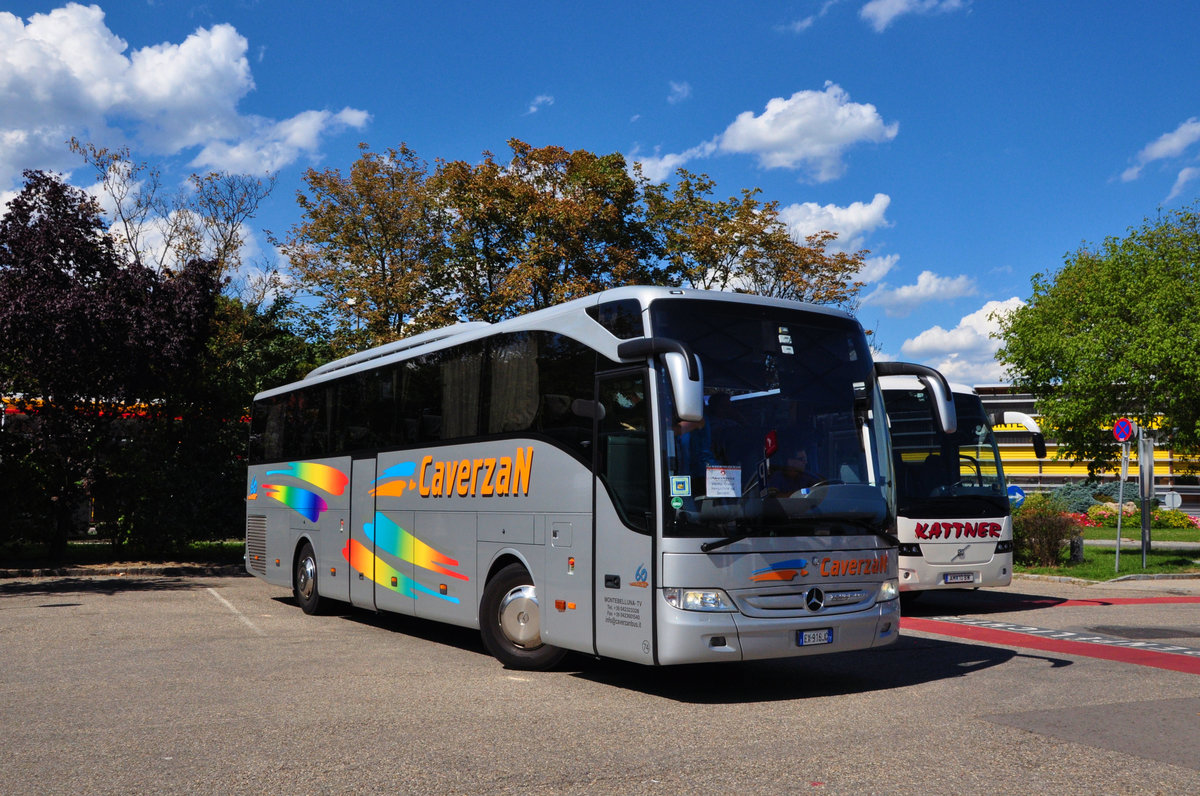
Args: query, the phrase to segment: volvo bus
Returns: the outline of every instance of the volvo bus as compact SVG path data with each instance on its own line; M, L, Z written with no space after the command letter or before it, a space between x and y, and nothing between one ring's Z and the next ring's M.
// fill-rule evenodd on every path
M968 386L951 383L957 428L948 431L938 419L937 402L924 383L910 376L885 376L880 383L890 421L898 503L899 585L904 603L913 601L925 590L1007 586L1011 582L1014 540L1009 497L993 426L1018 424L1031 433L1036 457L1045 458L1045 440L1035 420L1022 412L1007 411L988 418L978 394Z
M892 643L899 628L892 457L879 381L862 327L843 311L762 297L669 288L617 288L495 324L467 323L406 338L320 366L303 380L263 392L254 399L247 484L246 569L273 585L290 588L301 609L313 614L332 601L371 611L392 611L480 630L485 647L509 668L543 669L555 665L566 651L655 665L774 658L870 648ZM800 450L819 479L789 490L781 480ZM923 383L951 411L948 388L925 375ZM909 372L899 363L879 363L887 372Z

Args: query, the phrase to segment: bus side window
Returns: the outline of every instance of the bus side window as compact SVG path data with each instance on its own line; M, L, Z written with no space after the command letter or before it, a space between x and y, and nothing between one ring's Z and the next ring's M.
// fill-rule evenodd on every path
M648 532L647 518L651 510L649 426L643 379L638 376L603 382L602 387L606 396L602 400L604 414L599 420L598 476L607 486L625 523L632 528Z

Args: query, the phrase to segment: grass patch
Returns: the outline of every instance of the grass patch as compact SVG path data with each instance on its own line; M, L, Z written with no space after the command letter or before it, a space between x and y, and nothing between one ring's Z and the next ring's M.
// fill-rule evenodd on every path
M1142 569L1140 545L1121 545L1120 572L1115 571L1115 549L1084 547L1084 563L1076 564L1063 563L1054 567L1027 566L1015 565L1013 570L1018 573L1062 576L1098 581L1109 580L1126 575L1145 574L1177 574L1200 573L1200 552L1152 551L1147 554L1147 566Z
M1150 534L1152 541L1175 541L1200 542L1200 529L1196 528L1189 529L1177 528L1152 528ZM1115 527L1079 527L1085 540L1100 540L1113 541L1116 537L1116 531ZM1129 523L1123 522L1121 532L1123 539L1135 541L1140 547L1141 529L1140 520Z

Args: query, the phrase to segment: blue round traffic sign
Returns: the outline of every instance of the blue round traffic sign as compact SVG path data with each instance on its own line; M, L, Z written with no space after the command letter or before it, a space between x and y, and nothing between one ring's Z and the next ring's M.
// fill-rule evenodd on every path
M1025 493L1018 485L1009 485L1007 489L1007 494L1012 508L1020 508L1024 502L1026 497Z
M1120 442L1125 442L1130 439L1133 433L1133 427L1131 421L1127 418L1122 417L1114 423L1113 430L1114 437Z

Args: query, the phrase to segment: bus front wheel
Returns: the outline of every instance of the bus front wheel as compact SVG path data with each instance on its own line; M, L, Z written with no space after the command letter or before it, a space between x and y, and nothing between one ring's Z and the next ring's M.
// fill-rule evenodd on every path
M480 610L481 635L485 646L491 654L507 667L530 670L543 670L551 668L565 655L565 650L542 643L540 629L540 608L535 588L531 577L522 565L514 563L505 567L490 580L485 588Z
M318 569L314 551L310 543L305 542L296 560L293 576L293 592L294 598L304 612L311 615L316 613L320 610L321 600L317 588Z

